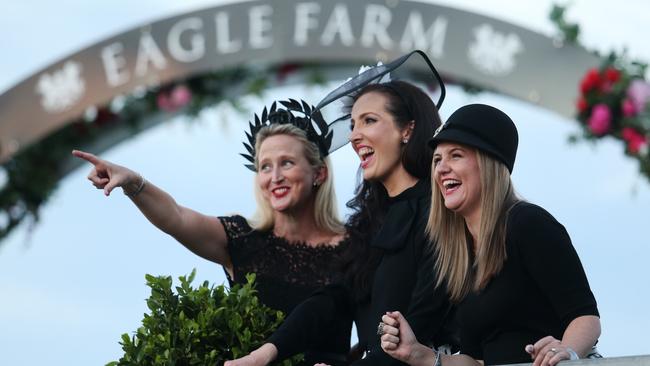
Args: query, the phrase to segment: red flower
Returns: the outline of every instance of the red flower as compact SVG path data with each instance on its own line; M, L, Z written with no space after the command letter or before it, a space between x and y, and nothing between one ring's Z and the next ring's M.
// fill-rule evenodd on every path
M282 65L281 65L277 71L276 78L280 83L284 82L289 75L299 70L300 66L299 64L293 63L286 63Z
M647 143L647 137L640 133L635 129L630 127L626 127L622 129L622 135L623 139L627 142L627 147L629 151L634 154L638 153L641 148Z
M612 84L616 83L620 79L621 73L618 69L612 67L608 67L604 72L604 76L605 80Z
M602 81L598 69L594 68L589 69L581 81L580 85L580 89L583 94L585 94L589 91L599 88Z

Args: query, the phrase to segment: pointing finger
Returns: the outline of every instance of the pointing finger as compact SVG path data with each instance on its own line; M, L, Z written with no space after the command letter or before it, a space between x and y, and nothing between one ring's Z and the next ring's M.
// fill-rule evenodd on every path
M90 153L85 152L78 150L73 150L72 153L73 156L83 159L91 163L91 164L96 165L100 163L101 159Z

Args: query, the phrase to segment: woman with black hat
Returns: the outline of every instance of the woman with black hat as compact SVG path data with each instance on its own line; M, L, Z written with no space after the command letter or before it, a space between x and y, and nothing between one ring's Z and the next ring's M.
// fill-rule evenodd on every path
M454 113L428 143L434 149L432 183L432 203L427 228L438 258L435 270L438 275L438 286L445 286L452 300L458 304L461 338L461 356L442 355L418 343L410 329L409 324L399 312L390 312L382 317L383 327L382 348L392 356L411 365L475 365L479 359L486 364L508 364L534 361L534 365L556 365L559 361L585 357L595 344L600 334L599 314L583 268L564 227L542 208L516 197L510 177L514 164L518 142L517 130L511 119L502 111L487 105L475 104L462 107Z

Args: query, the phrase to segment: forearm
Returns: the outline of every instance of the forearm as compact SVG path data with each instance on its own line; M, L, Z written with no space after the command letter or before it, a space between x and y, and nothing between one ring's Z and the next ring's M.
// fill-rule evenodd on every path
M597 316L589 315L578 317L571 322L565 331L562 338L562 343L566 346L570 347L582 358L586 356L587 354L595 344L601 334L600 320Z
M181 226L181 208L171 196L167 193L150 182L147 181L145 187L137 195L129 197L143 214L151 223L164 232L174 236ZM127 188L129 192L132 188Z
M269 343L265 343L257 349L250 354L251 356L260 361L259 365L267 365L276 359L277 355L277 348L273 344Z
M227 237L223 226L218 218L204 215L185 207L178 205L170 195L147 181L145 188L139 194L130 197L135 204L149 221L159 229L173 237L192 252L206 259L222 265L230 269L231 262L227 249Z

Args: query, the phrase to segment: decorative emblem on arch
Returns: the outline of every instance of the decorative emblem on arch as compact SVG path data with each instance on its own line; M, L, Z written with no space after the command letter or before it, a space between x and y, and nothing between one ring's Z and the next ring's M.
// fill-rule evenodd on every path
M488 24L484 24L474 29L475 40L469 45L468 52L468 56L470 61L475 68L484 73L493 76L504 76L509 74L513 71L517 64L515 56L519 53L523 51L523 45L519 37L514 33L504 34L495 30Z
M57 113L65 111L74 106L81 98L86 90L85 86L85 82L82 76L82 64L72 60L66 62L62 68L51 73L45 73L41 75L36 85L36 92L42 96L41 101L41 105L46 112L53 113Z

